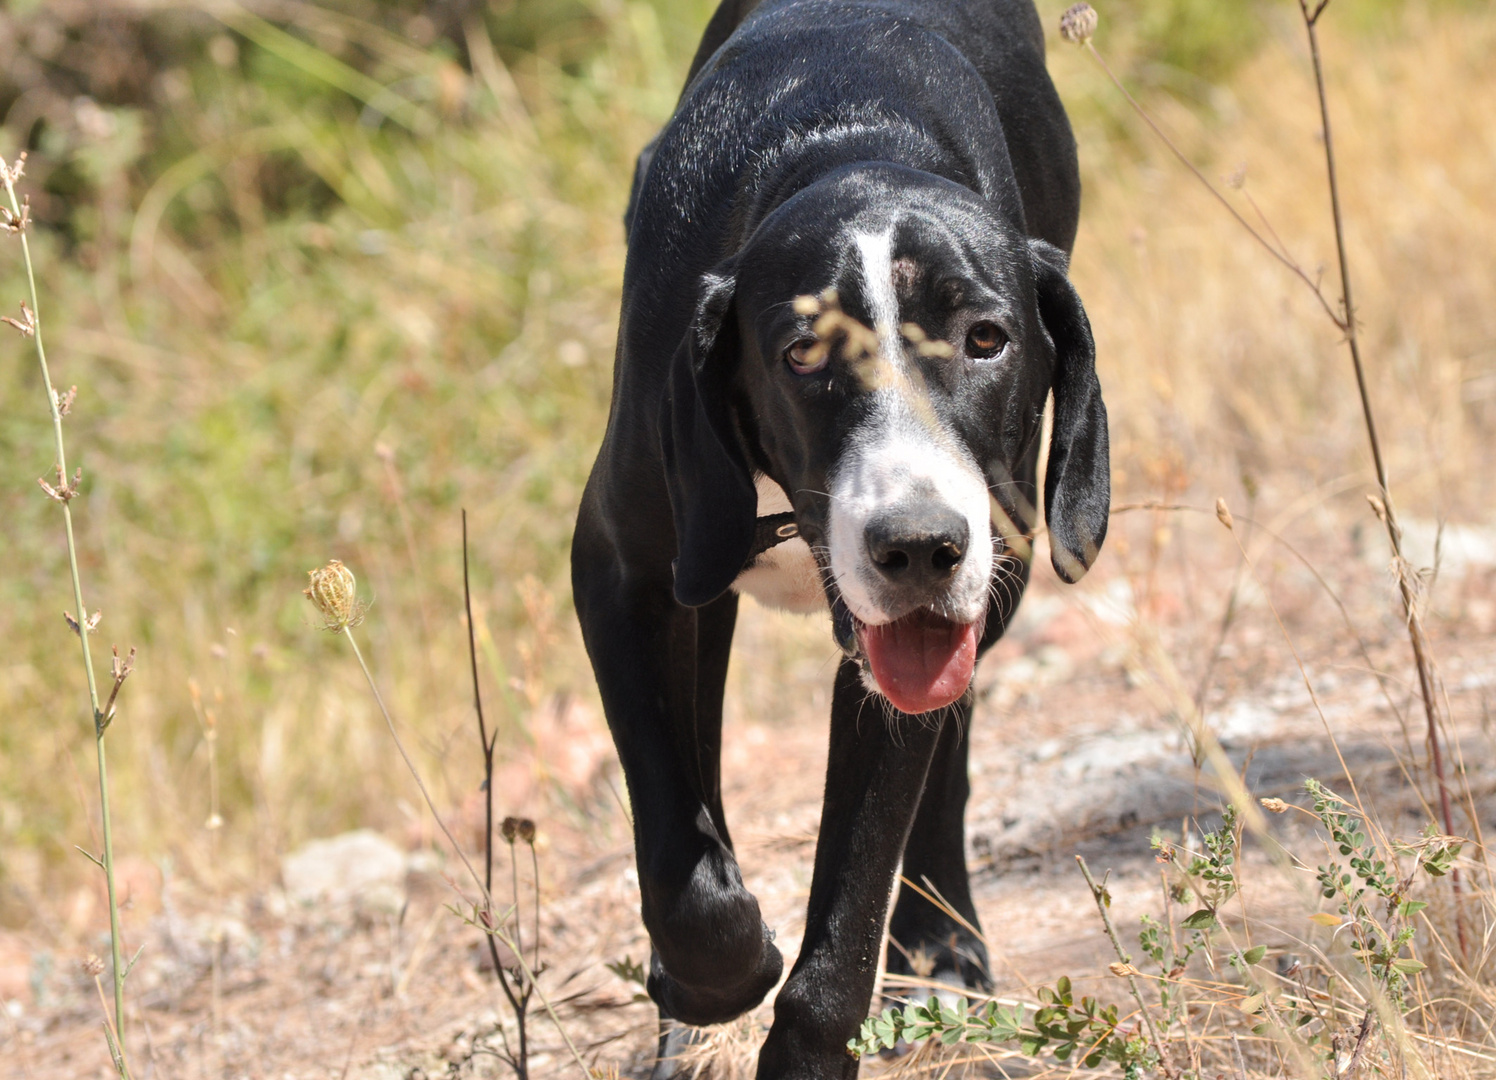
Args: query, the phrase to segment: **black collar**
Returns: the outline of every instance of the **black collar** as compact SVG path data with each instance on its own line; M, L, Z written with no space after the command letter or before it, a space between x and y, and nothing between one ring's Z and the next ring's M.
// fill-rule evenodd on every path
M759 556L781 543L798 536L798 528L792 511L757 517L754 542L744 566L744 570L752 566Z

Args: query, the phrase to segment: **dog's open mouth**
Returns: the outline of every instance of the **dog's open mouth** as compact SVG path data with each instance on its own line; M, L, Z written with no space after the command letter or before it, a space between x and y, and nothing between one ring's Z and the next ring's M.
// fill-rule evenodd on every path
M970 685L982 630L981 622L957 623L924 608L892 622L872 627L855 618L838 599L834 620L835 633L845 652L866 662L880 692L899 710L913 715L938 710L958 700Z

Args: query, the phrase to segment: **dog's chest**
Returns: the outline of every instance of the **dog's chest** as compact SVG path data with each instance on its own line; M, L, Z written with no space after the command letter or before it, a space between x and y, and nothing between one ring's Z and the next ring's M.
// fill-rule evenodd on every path
M820 572L808 545L802 538L796 537L779 544L760 555L751 566L739 575L732 585L735 592L748 594L765 605L795 612L808 613L826 609L826 602ZM759 476L756 481L759 516L789 512L792 506L784 490L768 476Z

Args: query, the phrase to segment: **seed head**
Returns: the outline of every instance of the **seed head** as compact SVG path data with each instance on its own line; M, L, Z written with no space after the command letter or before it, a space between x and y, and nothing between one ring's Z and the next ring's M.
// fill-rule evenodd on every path
M1229 530L1234 529L1234 519L1224 499L1218 497L1215 509L1218 520Z
M96 955L91 955L82 961L80 965L83 972L90 977L97 977L103 973L105 969L104 961Z
M518 836L521 841L527 844L533 845L536 837L536 826L533 820L526 818L522 818L518 821L517 830Z
M1279 798L1271 797L1264 797L1259 800L1261 805L1270 812L1277 814L1285 813L1289 807L1285 801Z
M1065 11L1060 20L1060 34L1065 41L1079 45L1087 44L1097 29L1099 18L1097 12L1087 3L1081 2L1073 5Z
M521 824L519 819L512 816L506 816L502 822L500 828L501 835L505 842L512 845L515 841L517 835Z
M7 166L2 158L0 161L0 182L9 188L21 179L24 173L24 168L28 155L27 151L22 151L13 166Z
M1114 976L1121 977L1137 976L1142 973L1132 964L1120 961L1115 961L1108 965L1109 970Z
M336 633L360 624L364 618L365 606L357 599L355 591L356 581L354 574L339 560L331 560L326 566L309 572L309 586L303 591L323 617L323 629Z

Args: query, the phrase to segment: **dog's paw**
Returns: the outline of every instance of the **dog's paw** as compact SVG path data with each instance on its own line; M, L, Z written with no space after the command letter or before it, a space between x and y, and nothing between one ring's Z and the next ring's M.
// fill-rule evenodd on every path
M757 963L751 972L735 981L727 981L736 973L723 971L721 980L711 985L693 985L680 982L664 966L657 951L653 956L647 985L648 993L665 1015L689 1025L700 1026L727 1022L758 1005L778 982L783 972L783 956L773 942L773 932L766 926L762 927L762 948Z

